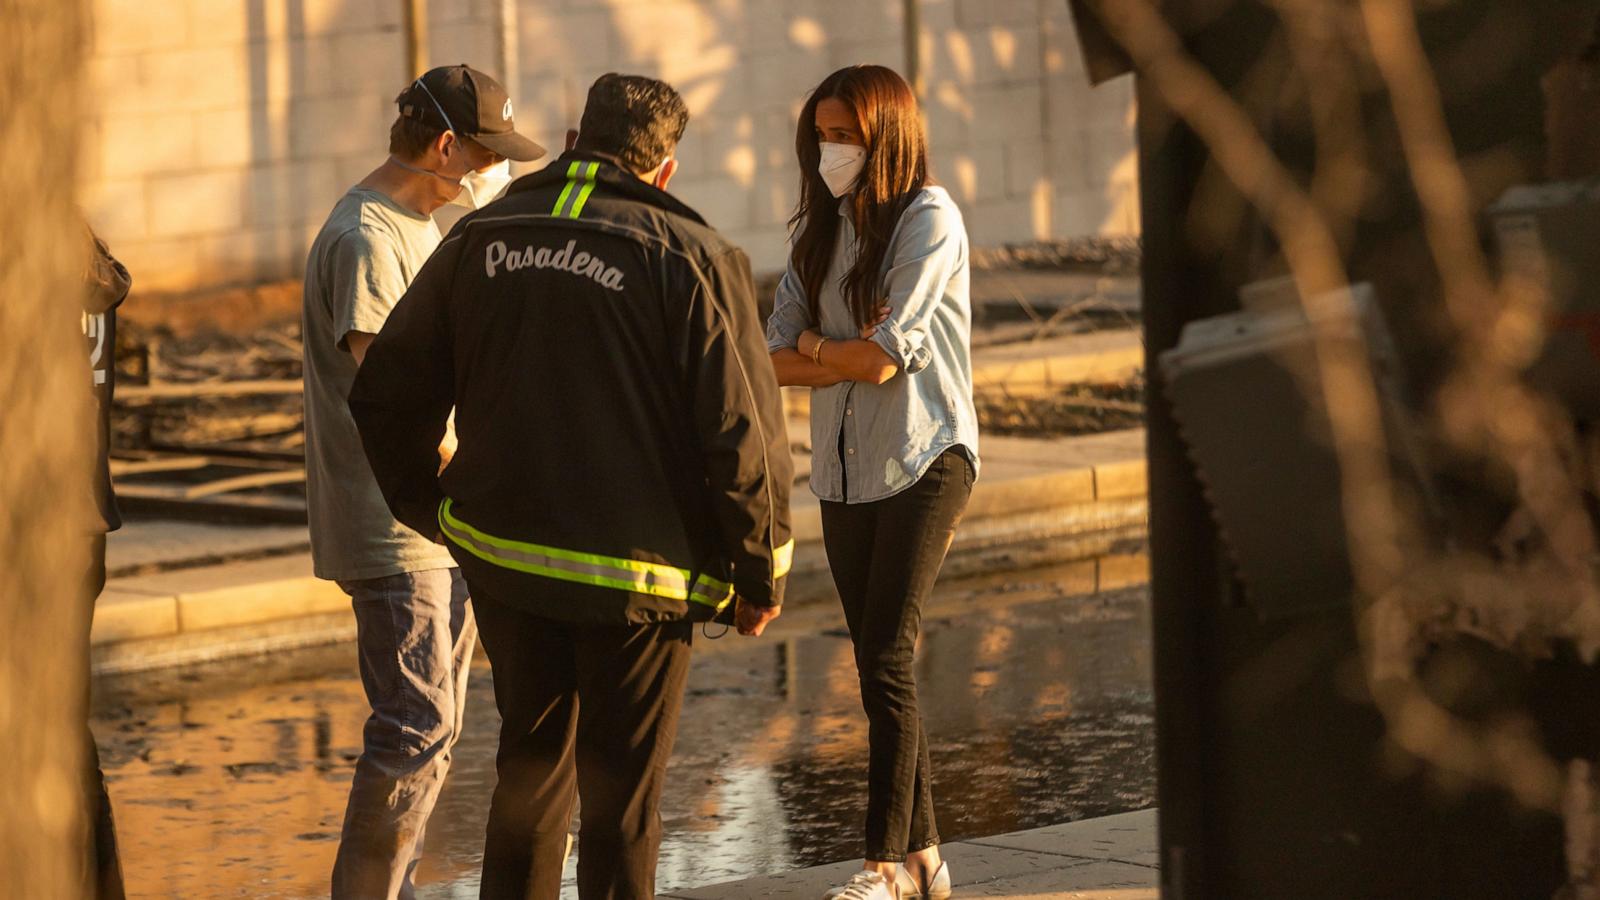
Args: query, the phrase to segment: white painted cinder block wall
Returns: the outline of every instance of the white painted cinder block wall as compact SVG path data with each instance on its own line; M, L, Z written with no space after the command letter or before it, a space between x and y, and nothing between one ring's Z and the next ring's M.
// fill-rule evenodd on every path
M83 200L90 218L146 290L185 291L300 276L306 250L334 200L384 158L394 98L406 80L402 0L95 0L96 37L91 69L95 100ZM781 267L797 181L793 149L796 114L808 89L840 65L872 61L905 71L902 0L520 0L520 83L513 92L520 128L555 150L579 117L587 85L608 70L641 73L669 80L685 95L693 115L673 190L749 251L758 272ZM1065 0L922 0L922 58L935 173L963 206L974 245L1093 235L1124 235L1138 232L1132 91L1128 78L1091 90L1083 73ZM465 62L496 74L496 0L430 0L430 64Z

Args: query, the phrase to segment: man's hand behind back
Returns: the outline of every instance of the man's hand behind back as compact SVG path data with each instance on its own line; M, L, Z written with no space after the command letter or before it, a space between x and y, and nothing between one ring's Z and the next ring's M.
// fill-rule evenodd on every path
M766 607L748 603L742 598L737 598L735 614L736 627L739 634L753 637L760 636L766 627L781 614L781 607Z

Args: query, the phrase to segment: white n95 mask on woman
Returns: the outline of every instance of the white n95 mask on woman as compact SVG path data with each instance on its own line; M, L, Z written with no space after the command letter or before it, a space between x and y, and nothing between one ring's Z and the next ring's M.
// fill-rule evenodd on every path
M853 189L865 165L866 151L864 147L854 145L823 142L819 144L820 153L819 172L834 197L841 197Z

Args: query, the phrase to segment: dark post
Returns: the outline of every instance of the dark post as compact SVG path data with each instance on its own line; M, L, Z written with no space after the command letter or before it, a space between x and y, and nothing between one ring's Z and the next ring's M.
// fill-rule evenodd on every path
M1207 705L1210 698L1200 676L1207 662L1202 635L1212 618L1206 612L1220 607L1223 595L1215 550L1215 530L1162 389L1157 359L1162 351L1176 346L1182 325L1197 313L1187 306L1204 289L1197 266L1187 263L1181 217L1169 211L1185 209L1205 154L1190 130L1170 127L1161 101L1141 79L1138 88L1142 234L1143 320L1148 390L1147 424L1154 678L1156 696L1158 791L1163 897L1172 900L1203 897L1206 819Z

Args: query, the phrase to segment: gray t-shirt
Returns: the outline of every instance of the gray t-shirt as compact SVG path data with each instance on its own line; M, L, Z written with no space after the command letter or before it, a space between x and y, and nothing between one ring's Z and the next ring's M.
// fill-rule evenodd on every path
M360 580L456 565L446 550L393 519L372 474L346 401L358 368L345 340L352 331L376 334L418 271L442 239L433 219L406 209L377 191L355 186L337 203L312 245L306 267L302 323L304 346L305 417L308 509L315 575L329 580Z

